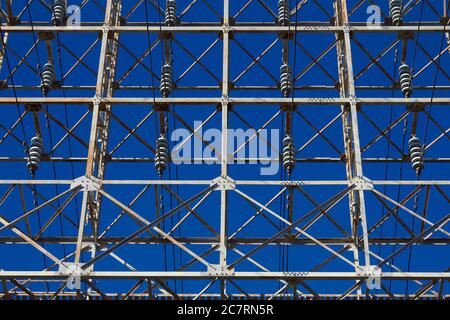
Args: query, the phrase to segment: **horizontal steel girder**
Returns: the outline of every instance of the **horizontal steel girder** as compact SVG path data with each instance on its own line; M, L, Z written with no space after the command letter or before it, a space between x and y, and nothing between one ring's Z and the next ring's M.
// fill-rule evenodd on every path
M344 32L346 27L336 26L332 26L316 23L316 25L298 25L284 26L244 25L237 25L225 27L229 32L250 33L290 32L307 33L329 33ZM114 26L109 29L110 32L147 32L147 27L149 32L157 33L161 32L173 32L196 33L208 32L215 33L223 31L224 27L216 24L194 25L186 24L172 27L155 25L132 25L131 22L128 26ZM418 25L390 26L369 26L359 23L350 25L351 32L378 32L404 32L408 31L419 32L442 32L444 29L444 25L437 24L417 26ZM97 23L97 25L83 25L78 27L66 26L34 25L33 27L34 31L73 32L83 33L90 32L100 32L104 30L102 23ZM5 32L28 32L32 31L32 27L28 25L21 25L11 26L3 25L1 29Z
M349 98L322 98L318 97L304 98L263 98L259 97L251 98L236 98L230 97L228 103L234 104L251 105L259 106L262 105L288 104L292 103L302 105L319 105L336 106L354 103L362 105L376 105L380 106L401 105L428 104L432 103L435 106L450 105L450 97L444 98L370 98L359 98L356 100ZM112 97L108 98L102 98L100 104L123 104L146 105L158 104L193 105L215 105L223 102L223 98L206 98L202 97L176 98L157 98L147 97L127 98ZM15 97L0 97L0 104L21 104L30 103L53 104L92 104L98 99L89 97L63 98L27 97L18 97L17 102Z
M263 272L236 272L232 274L226 274L219 276L222 278L229 278L246 280L259 279L264 279L268 280L275 279L296 279L319 280L342 280L365 279L369 276L353 272ZM149 278L172 279L215 279L218 275L207 272L186 272L182 271L172 272L145 272L137 271L129 272L127 271L123 272L115 271L111 272L105 271L96 271L83 274L81 278L98 279L144 279ZM382 274L383 279L390 279L394 280L399 279L419 279L421 280L450 279L450 272L387 272ZM0 278L30 278L63 279L69 275L63 275L58 271L0 271Z

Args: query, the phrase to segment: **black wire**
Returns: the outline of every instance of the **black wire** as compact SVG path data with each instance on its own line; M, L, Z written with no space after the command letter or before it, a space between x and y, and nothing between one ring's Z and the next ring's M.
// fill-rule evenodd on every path
M294 51L294 59L292 71L293 76L292 87L293 85L291 105L293 110L294 104L295 89L296 65L296 53L297 55L296 46L297 35L298 9L298 0L296 0L295 13L294 39L293 43ZM279 262L279 270L286 271L289 267L289 246L284 244L280 244L278 256ZM287 199L289 196L289 189L288 189L285 196L280 198L280 210L281 214L284 219L286 218L286 210L289 203ZM286 173L283 169L280 173L280 179L287 180L287 179L291 180L291 175ZM290 133L293 137L293 128L292 111L286 111L292 114L289 118ZM284 131L283 136L287 133L283 125L285 121L284 118L284 113L282 113L282 127ZM292 0L289 0L289 19L291 16ZM288 26L288 32L287 34L289 38L291 34L291 22ZM282 222L280 219L279 226L282 229Z
M2 28L0 22L0 36L3 50L8 69L9 75L10 80L11 78L11 83L13 91L13 94L15 99L16 107L19 119L21 118L21 114L22 114L20 106L17 95L16 87L14 81L12 73L12 71L9 59L8 51L6 47L6 43L4 41L4 36ZM22 131L24 137L24 141L22 142L23 146L27 148L28 150L28 146L25 128L22 120L20 123Z
M172 113L172 117L173 127L176 131L176 119L175 117L176 109L175 105L172 105L173 112ZM179 265L182 266L183 264L182 250L183 249L179 248ZM160 14L158 15L159 23L159 30L161 36L162 34L162 26ZM178 166L175 166L175 180L178 180L179 178ZM182 231L182 227L181 223L178 227L178 235L181 239ZM170 197L171 210L173 208L173 196L171 192ZM181 292L184 293L184 280L181 280ZM181 215L180 210L177 213L178 222L181 221ZM177 194L179 194L179 185L177 184L175 188ZM171 175L171 167L169 162L169 180ZM172 90L172 97L175 97L175 92L176 91ZM173 54L172 50L171 41L170 43L170 48L171 54ZM176 198L177 204L181 203ZM164 60L164 53L161 54ZM172 186L169 186L170 190L172 190ZM175 289L176 287L176 279L175 281ZM159 0L158 1L158 7L159 5ZM172 225L173 228L173 222ZM167 1L166 4L167 6ZM175 266L174 269L175 271Z
M442 53L446 30L447 24L448 26L448 21L446 21L442 34L439 52L438 53L439 55L435 73L430 104L429 111L426 122L426 126L424 136L423 145L426 146L427 135L428 133L429 123L431 115L433 103L439 70ZM409 250L407 271L409 272L411 267L412 256L413 250L413 246L410 246ZM419 192L414 199L414 207L413 212L416 212L417 210L419 199ZM414 233L416 218L417 217L413 216L412 223L412 230ZM406 282L405 294L408 294L409 284L409 279ZM447 8L446 12L448 12L450 4L450 0L447 3ZM418 181L421 177L421 171L418 175ZM422 8L423 6L424 0L422 3Z
M152 51L150 37L149 22L148 9L147 0L144 0L145 16L146 22L147 38L149 50L149 56L152 86L153 106L156 106L155 87L153 72L153 66ZM160 203L159 203L161 214L163 214L164 208L163 188L160 185ZM164 266L166 272L168 270L167 265L167 247L165 242L163 243L164 261ZM155 114L155 120L156 138L158 138L159 134L157 117ZM165 230L165 219L161 221L163 230ZM160 19L160 7L158 3L158 19ZM161 25L160 28L161 31Z
M20 119L21 114L20 107L18 100L16 88L14 82L8 55L6 45L4 41L3 30L2 32L1 24L0 22L0 34L3 50L4 48L4 55L7 63L9 75L13 89L13 93L15 98L17 110ZM38 202L36 186L34 184L31 186L32 190L32 194L34 199L34 203L35 207L38 206ZM23 121L20 121L23 134L25 139L23 145L28 149L27 139ZM40 211L37 211L38 224L39 230L42 228L41 224ZM44 268L47 269L47 263L45 254L42 253ZM49 285L47 281L46 286L49 292ZM33 181L35 178L34 172L32 173ZM29 160L29 154L27 152ZM44 247L43 243L41 247ZM31 289L31 282L30 287Z
M418 28L417 35L415 39L415 43L413 59L412 70L414 70L415 66L416 59L417 53L418 43L420 35L420 31L422 23L423 15L423 10L425 1L422 1L421 9L420 12L420 16L418 24ZM402 155L403 157L405 147L407 127L408 120L407 117L404 121L403 135L402 140ZM397 201L398 203L400 199L401 189L401 185L399 185L397 191ZM398 225L398 221L396 218L394 228L394 234L396 237L397 233ZM402 179L403 173L403 160L400 164L400 179ZM390 268L391 272L394 264L394 258L393 260ZM392 280L390 280L390 289L392 285ZM416 197L416 202L418 199L418 194ZM408 286L408 282L407 280L406 287L407 288ZM394 251L396 246L394 246L393 249ZM413 220L413 224L414 226L414 222Z
M27 2L26 9L29 17L33 40L36 45L34 47L34 51L35 51L38 64L38 71L40 76L41 64L41 60L39 50L39 44L35 34L34 25L30 9L31 2ZM34 203L36 207L38 204L37 189L36 185L33 185L33 189L32 192L34 196ZM45 115L46 122L46 126L49 132L49 139L51 145L52 143L52 139L50 127L49 120L47 115ZM39 228L41 231L41 223L40 210L38 210L37 213ZM56 170L55 165L56 164L52 163L53 169L53 175L56 180ZM44 263L44 267L47 268L46 256L43 254ZM62 233L62 221L60 215L60 228ZM48 282L46 282L47 290L50 291ZM46 112L48 112L48 107L49 106L45 105ZM54 186L56 187L56 191L58 194L58 186ZM58 198L57 203L59 207L60 202ZM33 172L33 180L36 178ZM64 255L65 253L65 247L64 250Z
M49 138L50 149L53 149L53 140L52 136L50 123L47 118L47 121L46 126L48 130ZM63 228L62 217L59 213L58 218L60 226L60 232L62 237L64 237L64 232ZM52 170L54 179L57 180L57 175L56 166L54 161L52 161ZM55 190L57 196L59 193L59 188L57 184L55 184ZM66 248L64 243L63 245L63 251L65 257L66 255ZM57 206L60 207L60 199L57 199ZM46 112L48 112L48 105L45 105Z
M171 62L166 60L164 49L165 49L165 41L161 41L163 40L162 34L162 30L161 9L160 0L157 1L158 10L157 8L158 16L159 32L161 44L161 56L162 64L163 66L165 62L167 63ZM172 260L173 270L176 270L175 246L176 245L172 244L171 243L172 253ZM171 210L173 207L173 196L170 192L169 199ZM174 224L174 216L173 214L170 218L171 225L171 229L173 228ZM169 162L168 173L169 171L169 181L171 178L171 167ZM177 282L178 281L174 280L174 286L176 292L177 290ZM164 191L161 186L161 193L164 193ZM172 186L169 186L169 189L172 190ZM167 134L166 130L164 128L164 132ZM173 89L172 92L173 94Z
M295 9L296 10L295 17L294 36L294 44L293 42L294 52L293 71L293 81L292 100L292 106L294 106L295 91L296 71L297 49L296 50L297 44L297 37L298 17L298 12L300 8L298 8L299 0L296 0L296 4ZM291 131L293 128L292 129L293 124L292 117L291 118ZM290 24L289 27L290 29Z
M174 104L173 107L173 111L172 115L173 127L175 131L176 129L176 121L175 116L176 108ZM179 248L179 265L183 267L183 258L182 254L183 252L181 248ZM175 180L178 181L179 179L179 172L177 164L175 167ZM182 224L180 224L178 228L178 235L181 239L182 235ZM181 292L183 295L184 291L184 280L181 280ZM178 223L180 220L181 222L181 214L180 209L177 214ZM179 194L179 187L178 183L175 187L176 193L177 194ZM180 202L177 198L176 200L177 202L177 207L180 203Z
M299 0L296 0L295 11L295 15L294 36L293 47L294 51L293 56L294 61L293 62L293 67L292 71L293 75L292 84L293 88L292 93L292 100L291 104L292 108L294 107L295 89L296 73L297 51L297 37L298 17L298 13L300 9L298 6L299 4ZM286 255L286 271L290 270L289 269L289 245L285 245ZM291 113L290 122L290 129L292 134L294 127L293 116ZM289 188L288 190L287 197L291 196ZM285 206L289 207L289 201L286 201ZM291 175L289 174L287 179L291 180ZM290 34L290 23L289 26L289 30L288 34ZM293 134L290 135L293 136Z
M59 37L59 33L57 33L57 55L61 78L61 82L63 97L66 98L66 93L64 87L64 81L63 77L64 77L62 64L61 51L60 41ZM69 127L69 120L67 104L64 104L65 123L67 128ZM69 134L67 138L68 138L69 155L71 158L73 154L72 147L72 138L70 134ZM75 198L75 206L77 217L77 221L79 221L78 200L78 195L76 195ZM75 172L73 162L70 162L72 179L73 178L75 178Z
M159 32L161 44L161 54L162 62L164 65L165 58L164 49L164 45L165 43L161 40L163 40L162 33L162 26L161 13L161 9L160 0L157 1L158 11L157 9L158 14Z
M56 33L57 51L57 57L61 79L61 85L63 96L66 99L66 95L64 87L63 72L61 54L60 42L59 33ZM47 125L49 136L50 148L53 149L53 140L51 132L50 123L51 122L47 121ZM64 104L65 122L67 129L69 126L67 107L67 104ZM59 220L61 232L61 235L64 236L64 231L61 213L59 216ZM72 156L71 140L70 133L67 138L68 140L69 152L69 156ZM55 162L52 162L53 168L53 174L55 179L57 178ZM71 169L72 175L72 179L75 179L74 172L74 167L72 162L70 162ZM75 203L77 215L78 215L77 195L75 198ZM56 191L59 195L59 190L58 185L55 185ZM65 244L63 246L64 257L66 255ZM47 111L49 106L46 105ZM58 200L58 208L59 206L59 198Z
M430 118L431 116L432 110L435 94L439 70L442 55L441 53L443 49L443 46L445 37L446 29L448 25L448 20L447 20L444 26L441 39L438 61L437 62L436 70L434 78L434 83L433 85L431 98L428 115L426 123L426 125L424 137L424 145L426 144L427 136L429 125ZM447 3L447 9L446 11L448 12L450 8L450 0L448 0Z
M413 71L414 73L417 54L418 45L420 36L420 32L423 18L423 12L425 1L422 1L421 5L419 21L417 34L415 38L415 42L413 59L412 68L412 73ZM409 249L408 264L408 272L410 269L410 264L412 253L412 245ZM419 200L419 194L418 192L414 198L414 206L416 209L416 206ZM407 294L409 284L409 280L406 280L405 294ZM415 221L415 217L413 217L412 226L412 231L414 232Z
M176 111L176 107L175 104L171 106L173 110L172 115L173 128L176 130L176 119L175 115ZM183 266L183 251L180 247L178 257L180 266ZM179 177L179 175L178 166L175 166L175 180L178 181ZM181 223L178 227L178 235L181 239L182 233L182 225ZM177 218L179 223L181 220L181 214L180 209L177 213ZM181 292L184 293L184 280L180 280L181 284ZM171 209L173 209L172 198L173 200L173 195L171 194L170 193ZM175 187L176 193L177 194L179 194L179 187L178 183ZM173 54L172 49L173 51L172 46L170 41L170 48L171 54ZM160 22L160 34L162 34L161 19ZM169 177L171 173L171 167L169 162ZM172 90L172 97L175 97L175 92L176 91ZM179 199L174 199L177 201L177 205L181 204L180 203ZM172 190L172 186L168 187ZM175 282L175 289L176 287L176 280ZM159 18L160 20L160 14L159 16L158 14ZM158 6L159 4L159 0L158 1ZM167 6L167 1L166 4Z
M404 124L402 136L402 154L404 154L404 152L406 141L406 136L408 120L407 117L404 121ZM402 180L403 176L403 160L400 164L399 176L399 180ZM399 185L397 189L397 202L401 201L400 200L401 192L401 185ZM398 220L396 218L394 228L394 237L396 237L397 233L398 224ZM390 265L390 271L392 271L395 260L395 257L394 257L391 264ZM392 280L390 280L389 288L391 291L392 285ZM396 248L396 245L394 245L392 249L393 254Z
M278 270L280 271L284 271L282 270L281 259L282 245L278 246ZM279 212L283 212L284 205L284 201L285 197L281 196L279 199ZM285 129L284 124L285 118L284 113L285 112L281 113L281 127L284 132L282 133L285 134ZM280 179L282 182L283 178L283 170L280 170ZM282 228L282 223L280 219L278 224L281 231ZM281 284L279 281L278 283L278 287L280 290L281 286ZM283 186L280 186L280 192L283 188Z
M423 16L423 12L425 1L423 0L421 0L422 2L420 13L420 16L418 25L418 29L417 34L415 40L415 46L414 50L413 61L412 70L414 71L415 64L416 60L418 45L419 38L421 33L420 32L421 27L422 23Z
M28 2L26 6L26 10L27 10L30 21L31 29L33 37L34 43L36 43L34 52L35 51L38 63L38 72L40 73L41 66L40 63L41 59L40 58L40 54L39 52L37 40L34 28L34 26L31 14L30 7L31 2Z
M153 104L156 105L155 90L154 78L153 67L152 50L150 33L149 26L149 22L148 11L147 0L144 0L145 14L146 23L147 39L149 51L149 59L151 75L152 89Z
M397 74L398 55L398 51L399 43L397 43L394 56L394 61L393 72L394 76L393 81L393 86L391 94L393 98L395 94L395 85ZM387 180L389 168L389 161L386 161L385 170L384 179ZM390 155L391 145L388 140L387 142L386 159L387 160ZM393 105L390 106L389 125L392 123L393 117L393 109L394 109ZM380 227L380 236L382 239L383 235L383 232L384 222ZM382 217L384 217L385 213L385 208L382 204ZM390 141L392 130L389 130L388 134L388 138ZM378 255L380 255L381 251L381 246L379 246L378 249ZM387 191L387 185L385 185L384 188L384 193L388 192Z
M174 244L171 245L172 249L172 264L173 270L176 270L176 258L175 251L176 249ZM171 192L169 198L170 207L171 211L174 207L173 204L173 197ZM174 216L173 214L170 218L171 224L171 230L173 229L174 225ZM171 180L171 168L170 163L168 167L169 180ZM176 292L177 290L177 283L175 279L174 281L175 285L174 288ZM169 185L169 189L172 190L172 186ZM178 249L181 250L181 248Z

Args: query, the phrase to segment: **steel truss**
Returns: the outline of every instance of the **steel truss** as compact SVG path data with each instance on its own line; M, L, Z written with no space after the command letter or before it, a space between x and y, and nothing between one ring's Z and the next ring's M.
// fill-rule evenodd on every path
M448 40L448 12L427 0L424 9L437 14L433 21L408 21L408 13L421 7L422 1L412 1L405 11L405 24L396 27L387 20L375 28L362 21L352 21L351 16L373 2L336 0L326 6L318 1L293 1L292 19L307 6L333 13L330 21L299 21L288 26L280 26L272 22L240 22L239 17L250 5L260 5L272 16L276 16L276 1L249 0L233 15L229 0L220 1L223 12L219 13L205 0L203 4L218 16L217 22L190 22L188 13L202 1L187 1L179 13L180 22L174 26L161 25L154 17L149 23L129 19L134 14L144 12L144 1L139 1L126 13L120 0L95 1L105 4L103 21L83 21L80 26L51 26L48 21L30 20L33 6L22 8L8 0L0 10L2 45L0 52L1 89L0 104L3 110L20 110L14 123L1 122L2 135L0 145L28 146L29 141L21 137L20 127L43 133L42 119L51 124L57 137L43 159L43 165L79 165L76 175L61 178L46 172L33 179L23 174L11 175L7 168L25 167L28 157L20 154L9 155L4 147L0 156L1 173L0 224L0 273L2 298L62 299L133 298L199 299L204 297L276 299L282 297L297 299L448 298L449 269L399 267L396 260L419 247L423 259L427 259L426 248L433 248L449 267L449 176L432 174L422 179L367 174L369 166L405 166L405 172L411 168L408 154L395 138L407 118L412 118L413 131L425 121L436 129L425 145L424 165L447 171L450 154L437 155L431 151L439 144L448 151L450 130L447 109L450 105L449 45L430 47L421 40L442 35ZM179 179L142 174L136 179L113 178L106 169L115 165L153 165L155 151L154 138L144 137L140 129L151 117L162 128L161 116L167 113L190 132L190 137L208 145L189 122L188 112L209 113L203 125L216 118L222 130L221 150L209 158L194 159L220 162L212 176ZM240 157L238 151L258 135L249 137L238 149L232 150L228 144L228 129L232 127L230 117L257 131L270 127L283 116L295 118L314 133L297 151L296 163L323 166L342 166L345 170L345 179L304 179L299 168L291 178L251 179L230 173L238 163L271 159L262 157ZM313 68L331 81L317 84L294 82L294 97L281 98L275 68L268 67L265 57L275 44L304 53L310 60L294 78L298 81ZM437 83L429 79L415 86L416 96L405 98L392 95L391 90L399 90L398 81L382 60L396 49L404 54L414 49L415 38L417 51L429 59L414 70L416 78L435 68L444 80ZM54 95L41 97L39 83L32 84L19 74L21 70L38 71L29 61L39 45L45 45L49 58L57 49L75 62L62 72ZM176 80L177 97L158 96L159 65L149 66L146 61L170 40L192 61ZM320 257L311 265L280 269L266 258L290 247L300 255ZM301 42L304 35L327 36L331 42L323 51L312 55ZM161 248L172 246L186 259L165 270L157 261L163 259ZM139 56L121 39L130 35L145 37L149 34L148 49ZM189 48L185 35L211 36L215 39L201 53ZM335 151L332 156L303 155L302 151L320 139ZM258 53L239 36L272 36L275 40ZM273 80L272 84L247 84L240 80L256 67ZM395 40L377 53L364 45L363 37L380 38L393 35ZM238 50L252 61L235 78L231 72L235 65L233 50ZM58 36L87 37L91 40L82 54ZM8 267L15 258L12 249L28 247L31 261ZM133 137L148 156L117 151ZM204 70L214 81L206 85L184 80L193 76L192 70ZM134 110L151 110L135 125L121 110L125 107ZM366 280L375 277L373 266L381 267L381 288L373 291L366 287ZM263 109L273 114L265 123L256 126L248 114ZM373 111L406 110L386 125ZM313 123L304 108L328 118L329 110L338 111L320 127ZM80 68L95 77L95 82L68 80ZM128 85L126 79L138 66L145 70L147 77ZM380 85L359 80L375 69L384 79ZM183 235L178 231L192 219L204 229ZM68 290L66 279L79 275L84 286L75 291ZM143 257L149 253L155 257L142 263L128 256L127 250L132 247ZM23 52L14 47L14 39L31 38L34 42ZM214 69L203 62L211 51L221 46ZM266 233L249 232L255 219L267 225ZM396 235L379 233L390 222L403 233ZM341 146L337 146L330 129L335 123L342 136ZM330 66L322 63L329 52L335 52L337 64ZM163 13L166 3L148 0L148 6ZM64 107L77 120L70 124L60 116ZM77 144L81 152L58 151L70 143ZM147 195L150 199L144 211L133 207ZM388 155L373 146L381 141L393 151ZM121 55L132 56L132 66L121 66ZM286 198L287 215L273 205ZM29 220L47 212L37 229ZM161 205L163 194L174 200L169 209ZM357 51L369 60L364 66L353 57ZM59 220L66 228L64 235L53 230ZM114 139L117 126L126 133L124 139ZM236 206L242 206L245 219L236 224L236 215L242 214ZM129 227L112 234L108 231L121 224ZM373 203L383 208L383 216L374 213ZM46 263L43 269L35 254L42 254ZM331 235L320 231L331 226L337 231ZM47 1L28 1L38 7ZM417 195L423 203L419 208L414 200ZM346 224L337 217L345 212ZM83 1L82 10L93 1ZM36 198L30 208L30 194ZM266 200L261 194L274 194ZM179 289L183 280L187 290ZM207 210L201 207L212 201ZM116 264L100 264L107 260Z

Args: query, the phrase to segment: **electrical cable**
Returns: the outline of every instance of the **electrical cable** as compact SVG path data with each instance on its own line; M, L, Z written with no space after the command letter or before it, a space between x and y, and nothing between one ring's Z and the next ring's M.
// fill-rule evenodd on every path
M423 145L426 146L426 143L430 120L436 88L442 53L446 31L447 25L448 25L448 21L445 22L443 30L440 44L440 48L438 53L439 55L437 63L436 68L432 90L428 115L426 120L426 124L424 136ZM408 257L407 271L409 272L411 267L413 249L410 245ZM419 194L418 192L414 200L414 205L413 212L417 212L419 201ZM416 218L417 217L413 216L412 223L412 227L413 233L415 226ZM406 282L405 294L408 294L409 284L409 279ZM421 180L421 172L419 172L416 179ZM450 4L450 0L447 3L447 8L446 12L448 12ZM422 1L422 8L424 3L426 1Z
M147 38L149 51L150 68L151 74L152 90L153 102L153 106L156 106L155 88L153 72L153 64L150 32L149 27L149 20L147 0L144 0L145 17L146 21ZM164 214L164 202L163 191L162 186L159 187L160 191L159 206L160 214ZM166 272L168 270L167 263L167 251L166 244L164 241L163 245L164 257L164 266ZM156 116L155 118L155 123L156 137L159 137L158 122ZM158 18L160 22L160 8L161 9L158 3ZM165 230L165 219L161 221L163 229ZM161 31L161 22L160 25L160 33Z
M297 51L297 34L298 20L299 4L299 0L295 0L295 23L294 28L293 51L293 66L292 71L293 75L292 82L292 93L291 106L292 110L294 109L295 89L296 73ZM283 249L284 271L289 271L289 245L282 245ZM285 202L283 212L283 217L286 218L286 208L289 212L290 201L290 197L293 196L288 188L286 197L284 200ZM289 121L289 125L292 137L293 135L294 124L292 114L290 114ZM287 179L291 180L291 174L287 174ZM289 24L288 29L288 35L290 35L290 28L291 24ZM290 6L292 9L292 0L290 0ZM290 113L293 111L289 111ZM285 176L286 179L286 173Z
M9 59L6 47L4 40L3 31L1 27L1 22L0 24L0 34L3 50L4 48L4 55L7 63L9 75L13 89L13 93L15 98L16 104L17 109L19 117L21 116L20 105L18 101L17 93L13 78ZM36 185L33 184L31 187L32 189L32 193L34 200L34 204L36 208L38 205L38 201L37 194ZM21 120L21 126L24 137L24 141L23 145L28 149L28 146L26 134L23 122ZM39 229L42 229L40 214L40 210L37 211L38 225ZM42 254L44 267L46 270L47 266L46 256ZM36 43L36 39L33 31L34 44ZM35 180L35 175L32 173L32 179ZM49 287L48 281L46 282L47 290ZM27 4L28 11L29 13L29 4ZM37 54L38 58L39 56L38 52ZM31 287L31 282L30 285Z
M436 91L436 88L439 70L442 55L441 53L443 49L444 42L446 30L448 25L450 25L448 19L444 25L444 26L442 34L438 59L435 73L433 86L428 115L426 123L426 125L424 137L424 145L426 145L427 136L432 109ZM447 9L446 11L448 12L450 8L450 0L448 0L447 3Z
M415 40L415 44L413 60L413 65L412 70L414 70L415 66L419 36L420 36L420 31L422 23L423 13L424 2L423 0L420 12L420 16L418 24L418 28L417 35ZM406 135L407 132L408 118L405 117L403 130L402 135L402 158L405 151ZM403 176L403 167L404 163L401 160L399 172L400 180ZM394 225L394 237L396 237L398 228L398 221L396 218ZM397 189L397 202L401 201L400 200L401 190L401 185L399 185ZM390 271L392 271L395 260L394 262L394 258L390 267ZM389 287L391 290L392 284L392 280L391 279ZM394 253L396 247L395 244L392 249ZM418 199L417 196L417 194L416 199Z
M45 104L45 110L46 112L44 117L45 119L46 127L48 131L50 148L51 150L53 147L53 140L51 127L50 122L48 115L49 111L48 104ZM35 33L34 25L30 8L30 3L28 3L26 7L27 12L29 17L31 29L33 37L34 42L37 43L37 39ZM38 70L40 73L41 63L41 56L39 52L39 48L37 44L34 49L35 49L36 57L38 61ZM59 219L59 223L61 236L64 236L64 232L61 213L59 216L58 214ZM54 162L52 162L52 169L53 177L56 181L57 177L56 166ZM35 186L33 186L33 191L35 199L35 206L39 205L38 204L37 194L37 190ZM41 222L40 211L38 211L37 214L38 215L39 227L41 230ZM57 196L59 193L59 189L58 185L55 185L55 191ZM66 248L64 243L63 245L63 251L65 257L66 255ZM60 207L60 199L57 199L57 206ZM47 269L46 260L44 256L45 266ZM47 93L43 94L47 97ZM49 286L47 281L47 288ZM33 177L34 180L34 174Z
M398 56L399 50L398 51L399 43L397 43L394 55L394 59L393 74L394 74L393 81L393 87L391 93L391 97L395 97L395 83L397 75ZM385 167L384 180L387 180L388 176L389 168L389 161L387 161L390 155L391 146L388 140L386 148L386 157L385 155L386 162ZM393 119L393 110L394 108L392 104L390 107L389 121L389 125L392 123ZM380 236L382 239L383 235L383 229L384 225L383 223L380 227ZM385 214L385 208L382 204L382 213L380 218L383 218ZM391 131L393 130L389 130L388 135L388 136L389 141L391 137ZM387 185L385 185L383 191L385 194L387 191ZM378 249L378 255L380 255L381 251L381 246L379 246Z
M161 10L160 0L157 0L158 12L159 35L161 40L161 55L162 65L166 64L171 62L166 60L165 51L164 53L166 42L162 41L163 37L162 27ZM175 245L171 243L172 255L172 264L173 270L176 270ZM170 193L169 198L170 209L173 209L173 197ZM166 128L163 129L167 136L167 130L168 122L167 115L164 120ZM174 214L170 218L170 226L172 230L174 223ZM171 180L171 167L169 161L168 168L169 180ZM176 292L177 290L177 282L178 281L174 280L174 286ZM165 192L161 186L161 197ZM172 190L172 186L169 186L169 189ZM171 90L171 91L173 95L173 90ZM172 50L170 46L170 51Z

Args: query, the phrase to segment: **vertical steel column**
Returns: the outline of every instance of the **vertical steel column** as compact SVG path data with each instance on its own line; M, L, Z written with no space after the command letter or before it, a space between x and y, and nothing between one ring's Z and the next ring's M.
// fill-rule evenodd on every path
M224 0L223 31L222 30L223 40L223 64L222 87L222 102L221 106L222 110L222 141L221 156L221 177L228 177L228 118L229 76L229 0ZM219 263L222 270L227 269L227 225L228 203L228 197L227 190L221 190L220 222L220 244L219 248L220 252L220 259ZM221 292L222 296L226 296L226 288L225 281L221 281Z
M350 116L350 123L351 131L352 141L351 145L352 150L346 155L352 159L352 177L363 177L363 173L358 123L357 112L357 103L354 80L352 53L351 50L351 39L350 35L351 31L348 18L348 13L346 0L340 0L340 7L337 1L340 24L344 27L343 38L343 44L344 48L342 53L344 60L343 62L345 66L343 69L345 81L341 83L346 87L340 93L351 100L349 108ZM353 218L354 240L359 247L358 233L359 219L361 225L363 236L363 247L366 267L370 265L370 258L365 205L364 190L356 190L354 197L356 214ZM352 212L352 207L349 211Z
M107 154L107 147L110 117L111 105L107 104L100 104L103 97L112 97L114 90L113 85L117 63L118 45L118 41L119 33L110 33L111 27L120 25L120 17L122 5L122 1L118 0L108 0L105 14L105 18L102 33L102 39L96 86L96 94L93 100L93 106L89 145L86 169L86 176L96 176L100 181L104 177ZM84 191L81 221L85 223L88 205L92 225L94 241L96 241L98 233L99 214L101 206L101 195L97 192L90 192ZM84 227L80 222L77 247L76 263L79 261L79 255L82 248L82 244L81 240L84 232Z
M350 118L350 109L345 105L341 105L342 117L342 123L345 157L346 177L349 181L353 179L353 165L352 140ZM359 267L360 264L359 259L358 240L357 219L355 202L356 192L349 192L349 214L351 230L352 240L351 250L353 251L353 260L355 265L355 269ZM344 38L343 33L336 33L337 45L336 44L337 53L337 62L340 87L340 97L346 97L346 92L347 88L346 83L346 76ZM334 4L335 14L336 19L335 24L337 26L343 26L342 11L339 0L336 0ZM362 294L360 286L357 290L358 294Z
M97 149L94 158L97 163L97 170L96 177L101 180L104 178L107 158L107 149L109 137L110 115L112 108L111 104L105 104L99 109L99 113L97 137ZM106 57L105 66L100 95L109 98L113 96L114 90L114 84L119 48L118 41L120 33L116 32L112 34L108 33ZM91 210L91 215L94 231L94 240L96 240L98 235L98 227L100 215L102 195L96 191L93 195ZM111 26L119 26L120 23L122 4L122 0L113 0L109 18L107 26L108 30Z

